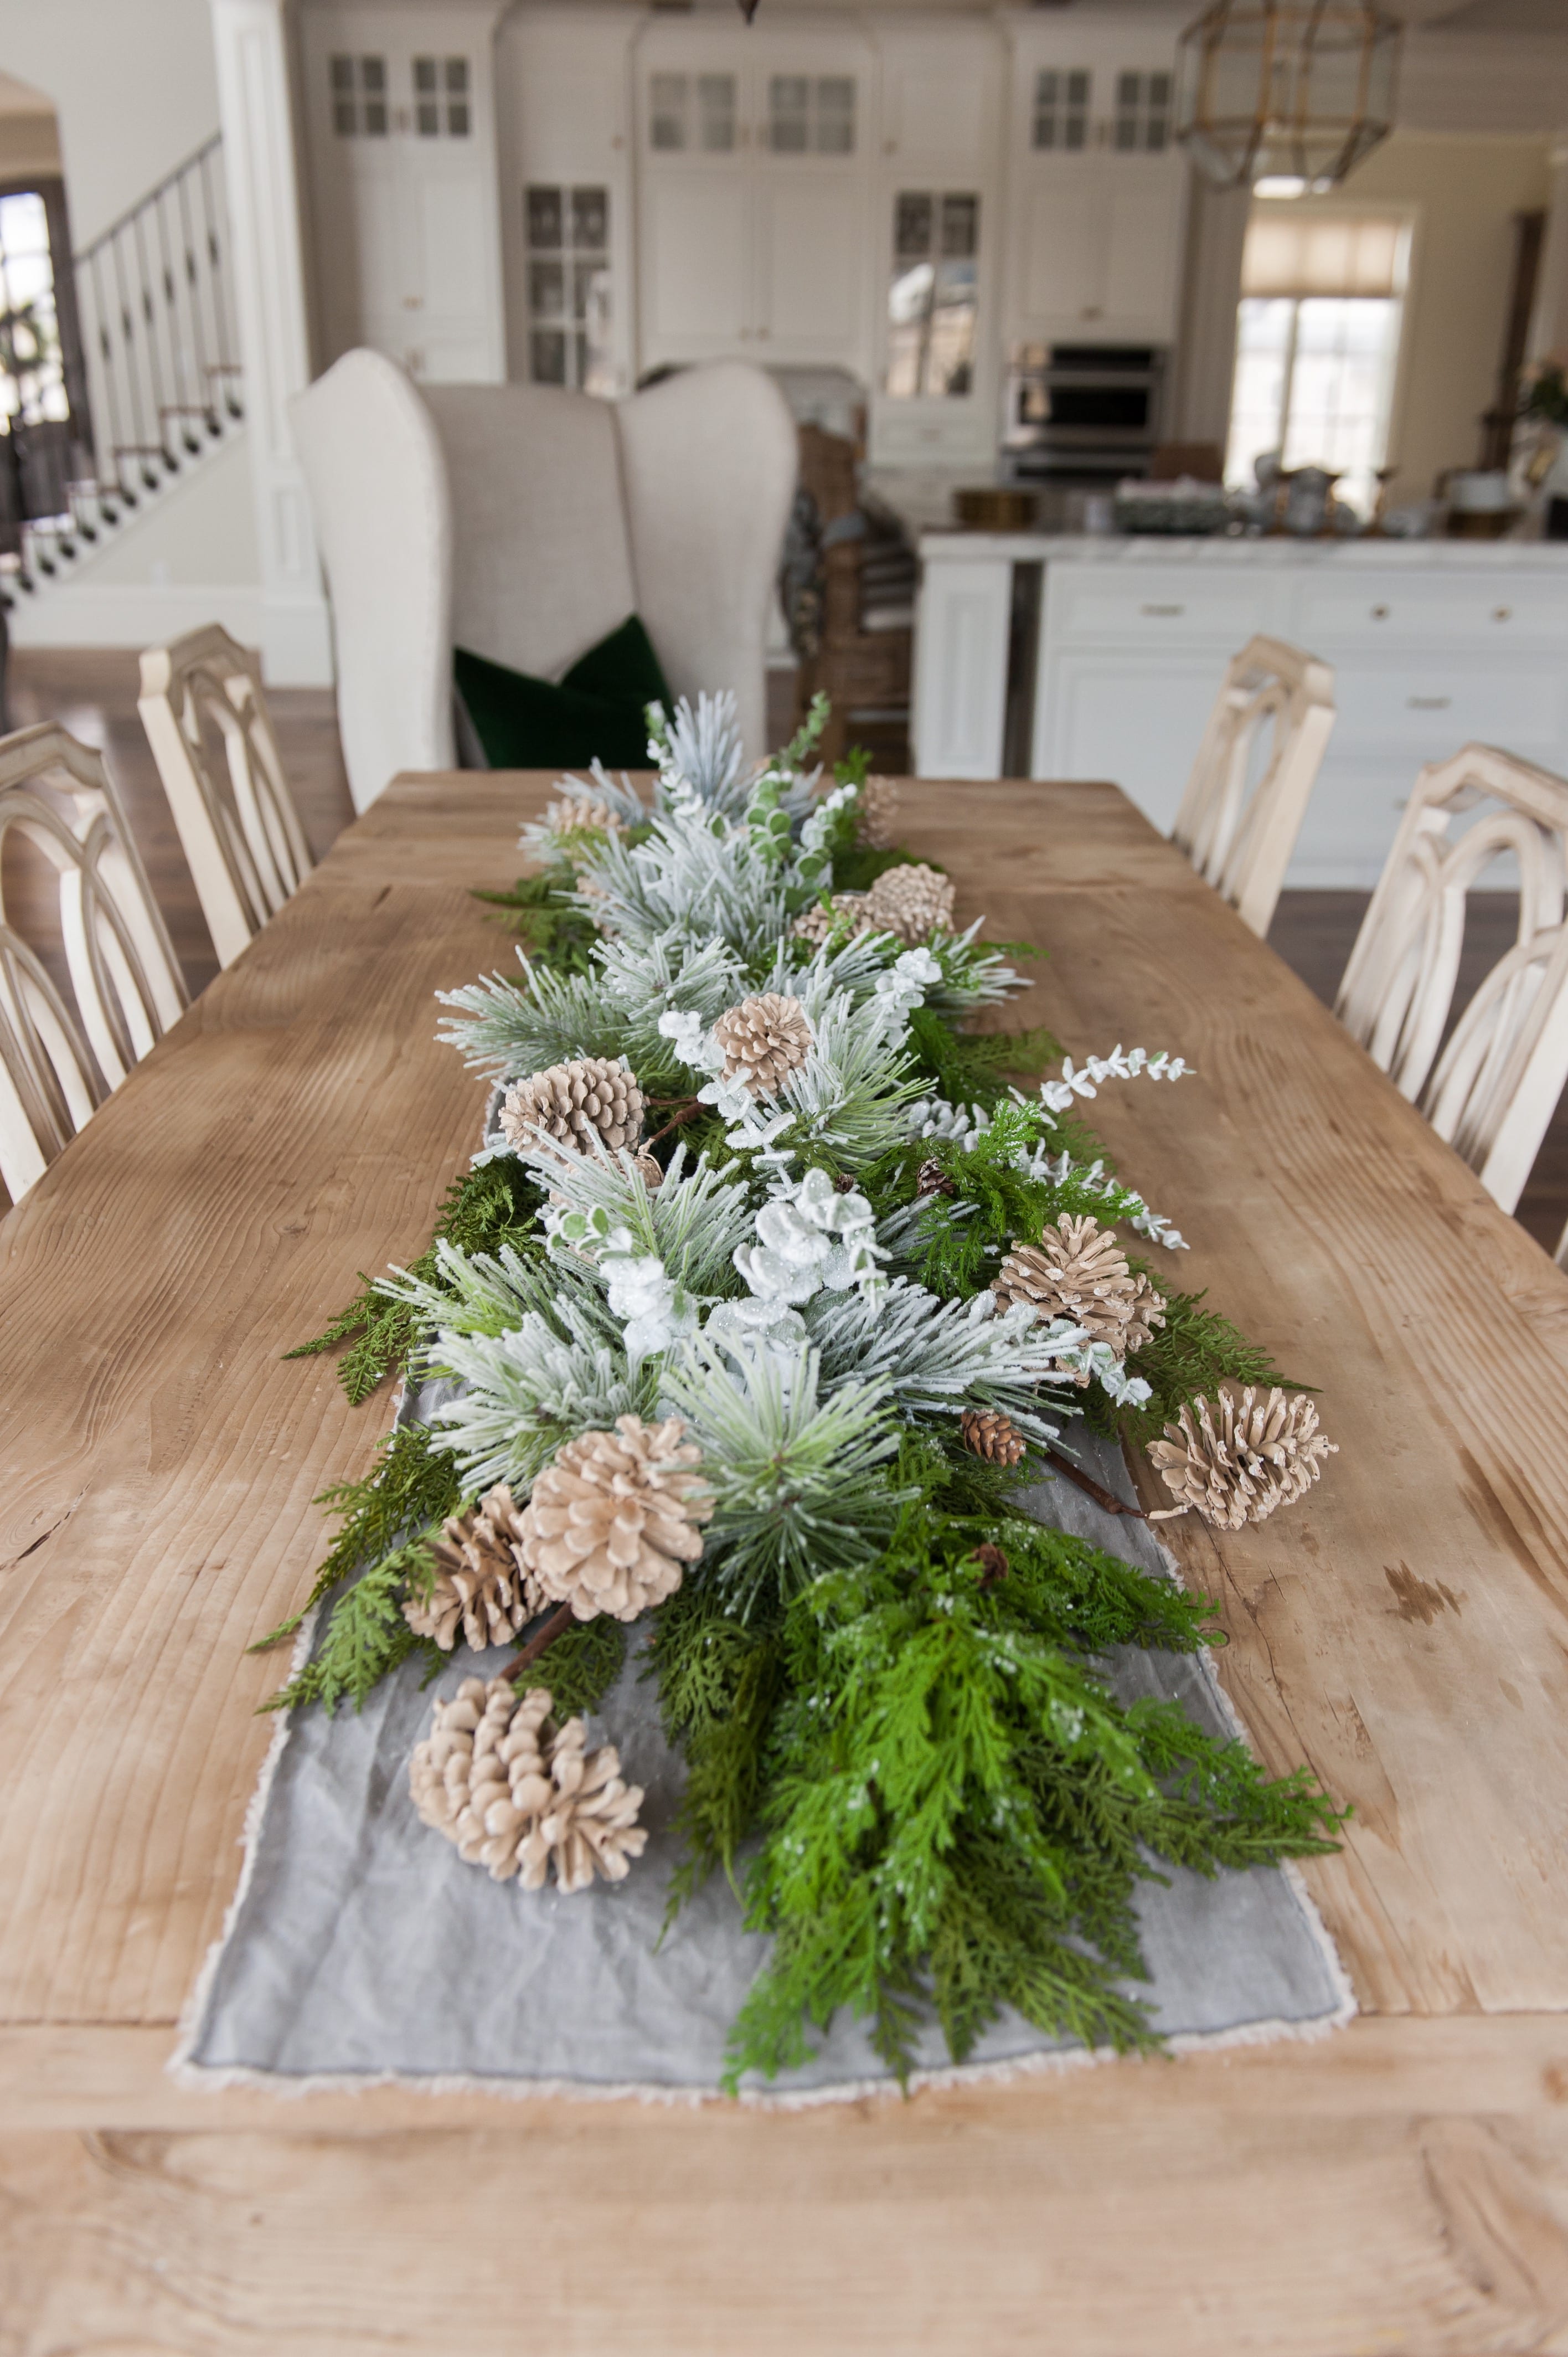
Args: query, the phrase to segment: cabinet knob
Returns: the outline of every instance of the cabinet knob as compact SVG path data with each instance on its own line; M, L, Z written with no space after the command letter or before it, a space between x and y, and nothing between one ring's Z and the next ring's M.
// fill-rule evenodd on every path
M1181 616L1185 611L1185 605L1178 603L1144 603L1140 609L1142 616L1155 618L1170 618Z
M766 325L757 328L756 332L758 339L768 339L770 335L770 329Z
M423 296L418 295L407 295L403 299L403 307L411 310L416 310L423 307Z
M1080 317L1086 320L1092 320L1100 318L1102 315L1102 307L1094 306L1083 307L1080 311Z
M1377 620L1388 619L1391 609L1387 603L1377 603L1370 608L1370 618Z
M1512 608L1508 606L1499 606L1493 609L1492 618L1494 621L1502 622L1509 620L1512 616Z
M1414 710L1446 710L1453 701L1449 695L1436 696L1412 696L1407 699L1408 708Z

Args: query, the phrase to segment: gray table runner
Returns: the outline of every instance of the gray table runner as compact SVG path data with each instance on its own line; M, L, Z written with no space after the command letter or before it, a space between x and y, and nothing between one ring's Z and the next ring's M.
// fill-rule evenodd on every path
M639 1682L636 1646L589 1738L617 1742L627 1778L644 1786L649 1846L625 1882L567 1897L494 1883L416 1817L408 1792L408 1757L428 1727L433 1702L471 1674L495 1674L513 1649L456 1653L429 1689L415 1660L384 1681L360 1713L297 1712L281 1732L252 1809L241 1889L202 1977L176 2068L201 2084L252 2081L289 2088L387 2081L429 2087L700 2098L718 2089L728 2029L767 1950L764 1937L743 1932L735 1895L714 1878L657 1946L677 1844L671 1832L682 1771L660 1734L652 1683ZM1155 2023L1176 2044L1321 2034L1354 2012L1348 1982L1320 1921L1290 1868L1223 1873L1213 1880L1169 1867L1170 1884L1143 1883L1136 1900ZM775 2083L746 2082L747 2094L815 2102L895 2084L860 2023L840 2017L807 2066ZM1107 1665L1118 1697L1174 1696L1211 1733L1233 1734L1234 1723L1206 1662L1125 1647ZM1056 1480L1026 1493L1027 1511L1150 1569L1169 1573L1173 1561L1142 1522L1108 1515L1075 1487ZM994 2025L955 2074L934 2020L920 2046L920 2081L1088 2059L1074 2041L1053 2040L1011 2013ZM1079 1429L1070 1437L1083 1462L1122 1496L1132 1495L1119 1454Z

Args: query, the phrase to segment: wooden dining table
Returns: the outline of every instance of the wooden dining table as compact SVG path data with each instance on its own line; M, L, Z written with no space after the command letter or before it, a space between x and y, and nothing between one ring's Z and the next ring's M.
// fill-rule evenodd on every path
M1340 1852L1304 1868L1361 2007L1337 2033L789 2111L414 2092L192 2092L166 2072L179 2019L231 1898L283 1661L245 1650L306 1594L328 1527L317 1493L364 1470L392 1411L386 1392L350 1408L328 1359L285 1360L372 1272L416 1254L475 1140L483 1085L435 1036L435 993L512 963L509 934L469 888L510 882L518 832L553 781L502 772L400 778L127 1081L0 1228L0 2352L457 2357L1350 2357L1568 2349L1568 1282L1290 974L1110 784L905 784L897 834L956 877L959 918L1039 946L1026 1008L1078 1058L1121 1043L1180 1053L1197 1071L1178 1087L1108 1083L1088 1112L1129 1178L1190 1242L1176 1273L1310 1385L1338 1451L1316 1490L1261 1528L1165 1527L1187 1580L1215 1597L1228 1639L1219 1674L1270 1770L1306 1765L1351 1812Z

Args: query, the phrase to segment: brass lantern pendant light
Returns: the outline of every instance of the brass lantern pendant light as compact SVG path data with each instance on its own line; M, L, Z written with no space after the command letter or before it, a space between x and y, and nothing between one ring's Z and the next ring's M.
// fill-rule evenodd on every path
M1270 194L1319 193L1341 180L1390 132L1401 24L1369 0L1217 0L1179 38L1176 133L1204 173L1221 187L1272 183Z

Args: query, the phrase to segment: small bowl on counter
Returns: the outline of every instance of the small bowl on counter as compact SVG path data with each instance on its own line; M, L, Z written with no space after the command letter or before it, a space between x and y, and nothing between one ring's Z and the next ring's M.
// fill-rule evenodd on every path
M1023 532L1034 529L1038 516L1038 493L1013 487L983 486L956 489L951 495L956 524L967 531L994 533Z

